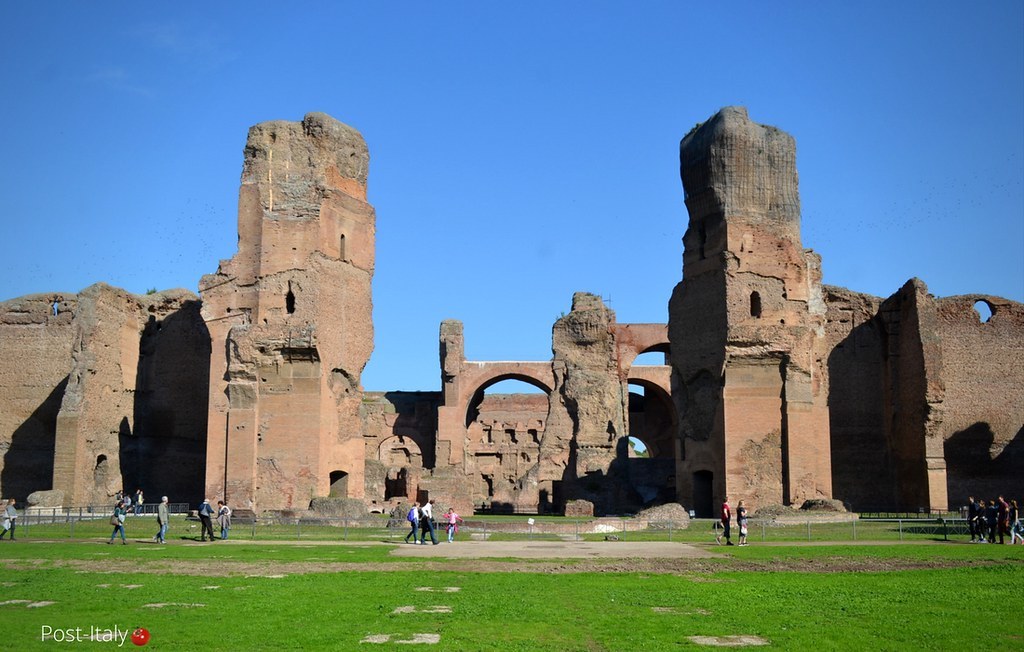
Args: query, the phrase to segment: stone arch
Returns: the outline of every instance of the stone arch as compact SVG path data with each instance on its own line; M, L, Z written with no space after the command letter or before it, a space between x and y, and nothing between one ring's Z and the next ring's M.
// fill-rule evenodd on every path
M475 411L483 399L485 391L490 387L503 381L512 380L523 382L539 389L547 395L549 400L553 389L545 381L532 375L515 372L500 373L478 383L466 404L465 423L467 427L474 421L476 416Z
M677 500L676 468L678 419L669 391L661 385L668 380L667 373L662 382L643 376L627 378L627 386L640 387L644 392L628 391L629 436L642 442L648 451L645 457L627 456L620 465L631 489L644 505L656 503L673 502ZM647 368L665 370L664 366Z
M636 324L616 324L615 329L615 339L620 372L624 374L632 367L637 357L646 353L656 352L663 353L668 356L670 352L667 324L652 324L638 323Z
M328 494L332 497L348 497L348 485L349 475L346 471L340 470L335 470L330 472L329 477L330 489Z
M423 465L422 451L418 443L411 437L400 435L394 435L383 440L378 447L378 459L385 467L392 468L411 467L420 469Z

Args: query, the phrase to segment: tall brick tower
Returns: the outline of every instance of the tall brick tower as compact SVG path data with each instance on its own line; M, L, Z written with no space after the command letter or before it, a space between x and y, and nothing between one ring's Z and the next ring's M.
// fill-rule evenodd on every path
M359 411L362 390L359 378L373 348L371 282L374 265L375 215L366 198L368 151L361 134L326 115L312 112L300 122L272 121L249 129L239 198L239 252L201 280L202 311L212 338L206 480L207 498L226 496L235 508L266 509L307 508L312 497L330 495L363 497L364 456Z
M690 221L684 237L683 280L675 288L668 308L674 398L680 417L680 451L677 463L677 492L681 502L708 516L725 495L755 506L775 503L798 504L808 498L831 497L831 485L826 366L822 363L825 307L821 297L820 257L801 245L799 200L794 138L778 129L750 122L745 108L727 107L690 132L680 144L681 174Z

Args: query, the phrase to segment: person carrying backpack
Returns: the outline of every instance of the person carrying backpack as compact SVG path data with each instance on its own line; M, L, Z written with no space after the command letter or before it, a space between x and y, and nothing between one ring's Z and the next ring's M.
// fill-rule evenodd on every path
M436 536L433 520L432 509L433 500L428 500L423 506L421 510L420 521L420 544L425 545L425 539L428 533L434 545L438 545L438 540Z
M201 541L205 541L208 532L210 541L215 541L212 525L212 517L214 513L213 509L208 499L204 499L198 510L198 514L201 522Z
M406 535L405 540L406 543L410 543L410 536L412 539L411 543L416 544L419 516L419 503L415 501L407 514L407 520L410 524L411 528L410 532Z

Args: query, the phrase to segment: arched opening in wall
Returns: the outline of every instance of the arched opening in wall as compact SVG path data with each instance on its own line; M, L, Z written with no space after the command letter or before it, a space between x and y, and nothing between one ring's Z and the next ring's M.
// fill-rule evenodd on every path
M668 359L669 355L667 351L655 350L647 350L636 357L631 366L664 366L670 364Z
M540 488L534 483L524 490L520 479L539 460L540 444L545 428L549 403L548 389L538 379L512 374L501 374L482 383L469 403L466 419L466 450L472 461L471 477L468 485L475 511L504 513L538 513L540 508Z
M410 497L415 493L412 484L409 471L413 469L423 470L423 457L421 447L412 437L401 435L396 435L383 440L378 448L378 459L386 470L384 489L384 500L389 500L393 498Z
M675 464L675 435L676 425L675 410L667 391L650 380L630 378L628 384L629 434L620 453L620 469L624 470L630 501L640 507L676 501Z
M694 503L693 507L696 517L701 518L712 518L716 515L713 503L713 481L714 477L712 472L707 470L696 471L693 475L693 491Z
M978 318L981 323L988 323L994 314L995 312L994 307L987 300L979 300L974 303L973 308Z
M750 294L750 317L759 318L762 316L762 304L759 292L755 291Z
M637 437L631 436L627 438L628 458L633 459L637 458L644 459L649 459L649 452L645 443Z
M330 484L330 488L329 497L348 497L348 473L340 470L331 471L329 478Z
M101 489L105 489L108 481L109 468L108 457L104 453L97 456L94 468L94 487Z
M288 314L293 314L295 311L295 295L292 289L291 280L288 283L288 290L285 297L286 310Z
M347 250L346 235L341 233L339 241L339 260L347 263Z
M497 443L507 436L515 444L533 441L538 446L547 416L549 401L548 389L539 385L532 379L506 376L496 378L482 385L475 393L467 409L466 427L471 429L478 427L484 435L483 441Z

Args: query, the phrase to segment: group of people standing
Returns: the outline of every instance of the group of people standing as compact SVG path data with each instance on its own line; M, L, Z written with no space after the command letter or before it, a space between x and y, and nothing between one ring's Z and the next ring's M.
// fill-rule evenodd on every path
M210 504L209 499L205 499L199 508L198 513L201 523L201 541L205 541L208 533L210 541L214 541L213 522L213 518L216 517L220 530L220 539L224 540L228 539L231 523L232 511L223 500L218 501L216 511Z
M977 501L970 495L967 510L967 519L972 542L983 543L995 543L1004 544L1006 535L1010 537L1010 545L1015 544L1018 540L1024 545L1024 524L1020 519L1019 507L1016 500L1007 501L1000 495L997 500L989 500L986 505L984 498Z
M406 519L410 524L411 528L405 539L406 543L417 544L417 532L420 533L418 544L425 545L428 534L434 546L438 544L433 515L434 500L429 500L422 505L415 501L407 514ZM464 520L450 507L444 515L449 543L453 542L458 526Z
M212 521L215 516L220 527L220 540L227 539L231 524L232 511L223 500L218 502L218 506L215 512L208 500L204 500L197 512L202 525L201 540L205 541L208 534L210 542L215 540ZM123 545L127 545L125 529L125 522L132 509L131 499L122 496L118 498L110 518L110 524L114 527L107 544L112 544L119 535ZM158 530L152 539L159 544L165 544L169 521L169 504L167 496L163 496L156 510ZM136 510L142 503L141 489L137 494ZM11 507L13 510L13 499Z
M729 497L724 497L720 512L720 517L718 525L721 528L716 527L716 541L720 546L724 537L727 546L735 545L731 542L731 533L732 511L729 504ZM747 546L748 521L747 510L745 506L744 501L740 500L736 509L737 524L739 528L739 546Z
M107 544L113 544L115 539L119 536L123 545L127 545L125 529L125 522L129 513L134 509L136 513L141 513L142 497L141 489L137 493L137 501L133 509L130 497L119 497L110 517L110 524L114 527ZM161 544L166 543L165 537L169 521L168 496L163 496L157 507L157 516L158 532L152 539Z

